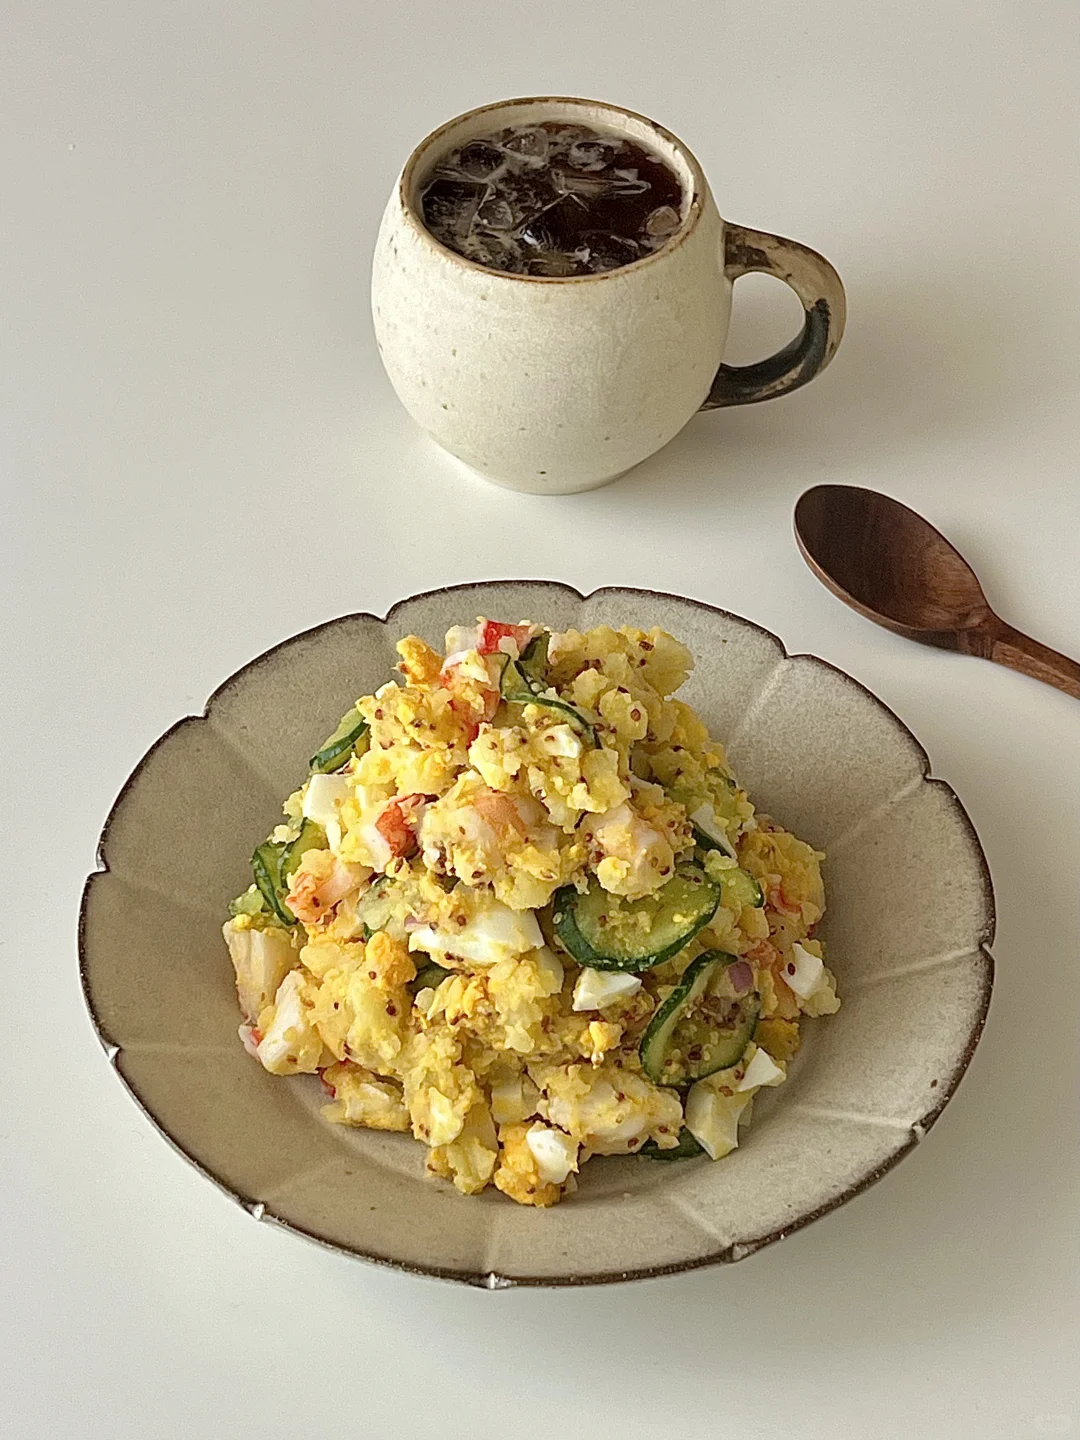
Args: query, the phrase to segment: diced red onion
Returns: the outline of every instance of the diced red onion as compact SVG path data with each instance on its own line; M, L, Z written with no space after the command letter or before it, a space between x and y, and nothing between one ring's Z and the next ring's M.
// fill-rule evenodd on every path
M736 994L741 995L745 993L753 986L753 972L751 966L745 960L739 960L728 968L728 977Z

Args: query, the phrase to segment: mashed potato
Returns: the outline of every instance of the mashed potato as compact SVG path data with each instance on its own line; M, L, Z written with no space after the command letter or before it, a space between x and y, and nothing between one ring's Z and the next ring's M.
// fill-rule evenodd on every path
M840 1004L816 929L826 907L818 852L755 810L699 716L672 695L693 668L687 648L660 629L547 630L480 619L474 627L454 627L441 650L412 635L398 643L400 679L359 700L312 762L312 775L284 804L285 821L254 854L255 884L232 903L224 932L236 976L244 1048L273 1075L318 1075L331 1098L322 1111L327 1123L410 1133L428 1149L428 1171L470 1196L492 1184L518 1203L548 1207L573 1190L581 1168L594 1156L673 1152L721 1157L735 1147L757 1086L780 1084L798 1048L803 1017L830 1015Z

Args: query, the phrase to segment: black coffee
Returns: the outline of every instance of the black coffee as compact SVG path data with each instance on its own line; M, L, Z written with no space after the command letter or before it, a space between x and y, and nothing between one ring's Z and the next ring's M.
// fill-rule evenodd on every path
M454 149L439 162L421 188L424 224L441 243L470 260L503 272L553 277L593 274L627 265L660 248L681 225L682 189L677 175L656 155L621 136L573 124L546 122L536 125L505 128Z

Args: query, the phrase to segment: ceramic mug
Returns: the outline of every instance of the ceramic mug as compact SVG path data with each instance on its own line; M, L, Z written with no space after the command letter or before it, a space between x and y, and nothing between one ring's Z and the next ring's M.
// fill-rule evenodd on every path
M376 338L385 369L406 410L440 445L490 481L520 491L563 495L606 484L666 445L697 411L770 399L807 383L828 364L840 342L845 324L845 294L836 270L820 255L797 242L722 221L699 162L684 144L657 123L619 107L581 99L536 97L493 104L469 111L432 132L410 155L384 213L374 256L372 299ZM661 156L681 179L683 223L662 248L622 268L576 277L537 277L492 271L444 247L424 226L418 198L433 166L445 151L507 126L552 121L579 123L624 136ZM794 289L806 312L802 332L768 360L745 366L723 365L734 279L751 271L776 275Z

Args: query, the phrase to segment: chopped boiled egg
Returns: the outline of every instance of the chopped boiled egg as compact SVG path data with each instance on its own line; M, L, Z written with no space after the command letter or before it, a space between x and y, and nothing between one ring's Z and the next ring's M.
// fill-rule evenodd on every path
M304 1006L302 998L305 982L304 973L298 969L289 972L279 987L274 1000L272 1016L257 1047L257 1056L264 1067L274 1073L311 1072L315 1070L323 1049L321 1039Z
M350 836L355 835L359 843L358 852L365 861L374 869L383 873L393 856L393 851L389 843L377 826L378 814L363 816L359 826L350 832Z
M575 985L572 1009L577 1012L603 1008L637 993L642 988L642 981L638 976L622 972L608 972L586 967L581 972Z
M536 1112L538 1092L534 1084L525 1075L518 1075L492 1085L490 1092L490 1107L492 1117L498 1125L521 1123Z
M452 661L454 657L478 649L481 640L482 626L478 624L471 626L453 626L445 634L445 652L448 662Z
M738 1129L740 1116L753 1097L748 1093L723 1095L714 1075L691 1086L685 1105L685 1126L713 1160L722 1158L738 1146Z
M557 994L562 988L565 974L563 965L556 954L548 946L543 946L537 953L535 957L535 963L549 994Z
M737 853L727 834L726 828L716 815L712 804L707 802L699 806L689 817L691 823L697 826L712 842L718 846L731 858L737 858Z
M493 898L480 907L464 926L441 930L432 925L421 926L410 935L410 949L427 951L434 958L451 955L476 964L493 965L504 959L513 958L544 946L544 939L533 911L515 911Z
M548 727L536 737L536 744L544 754L565 758L579 758L583 752L583 744L580 738L568 724L557 724Z
M792 948L792 958L784 966L782 972L783 979L790 989L802 999L807 999L820 988L824 979L824 965L822 959L808 951L800 944L796 942Z
M374 785L356 784L353 788L353 798L356 806L361 815L370 810L380 807L392 797L392 787L387 785Z
M526 1143L535 1161L540 1179L546 1183L563 1184L572 1170L576 1172L579 1142L559 1130L553 1129L537 1122L526 1133Z
M322 827L326 833L330 850L336 853L340 846L342 835L342 829L339 817L338 808L343 801L349 798L350 788L345 776L338 774L317 774L310 777L305 791L302 808L302 815Z
M750 1091L763 1086L777 1086L786 1079L786 1070L781 1066L776 1064L766 1050L756 1047L743 1076L736 1088L738 1092Z
M297 962L297 952L288 935L278 928L257 929L242 925L235 919L224 925L223 932L235 972L239 1002L244 1015L254 1023L261 1011L271 1004L282 981Z

